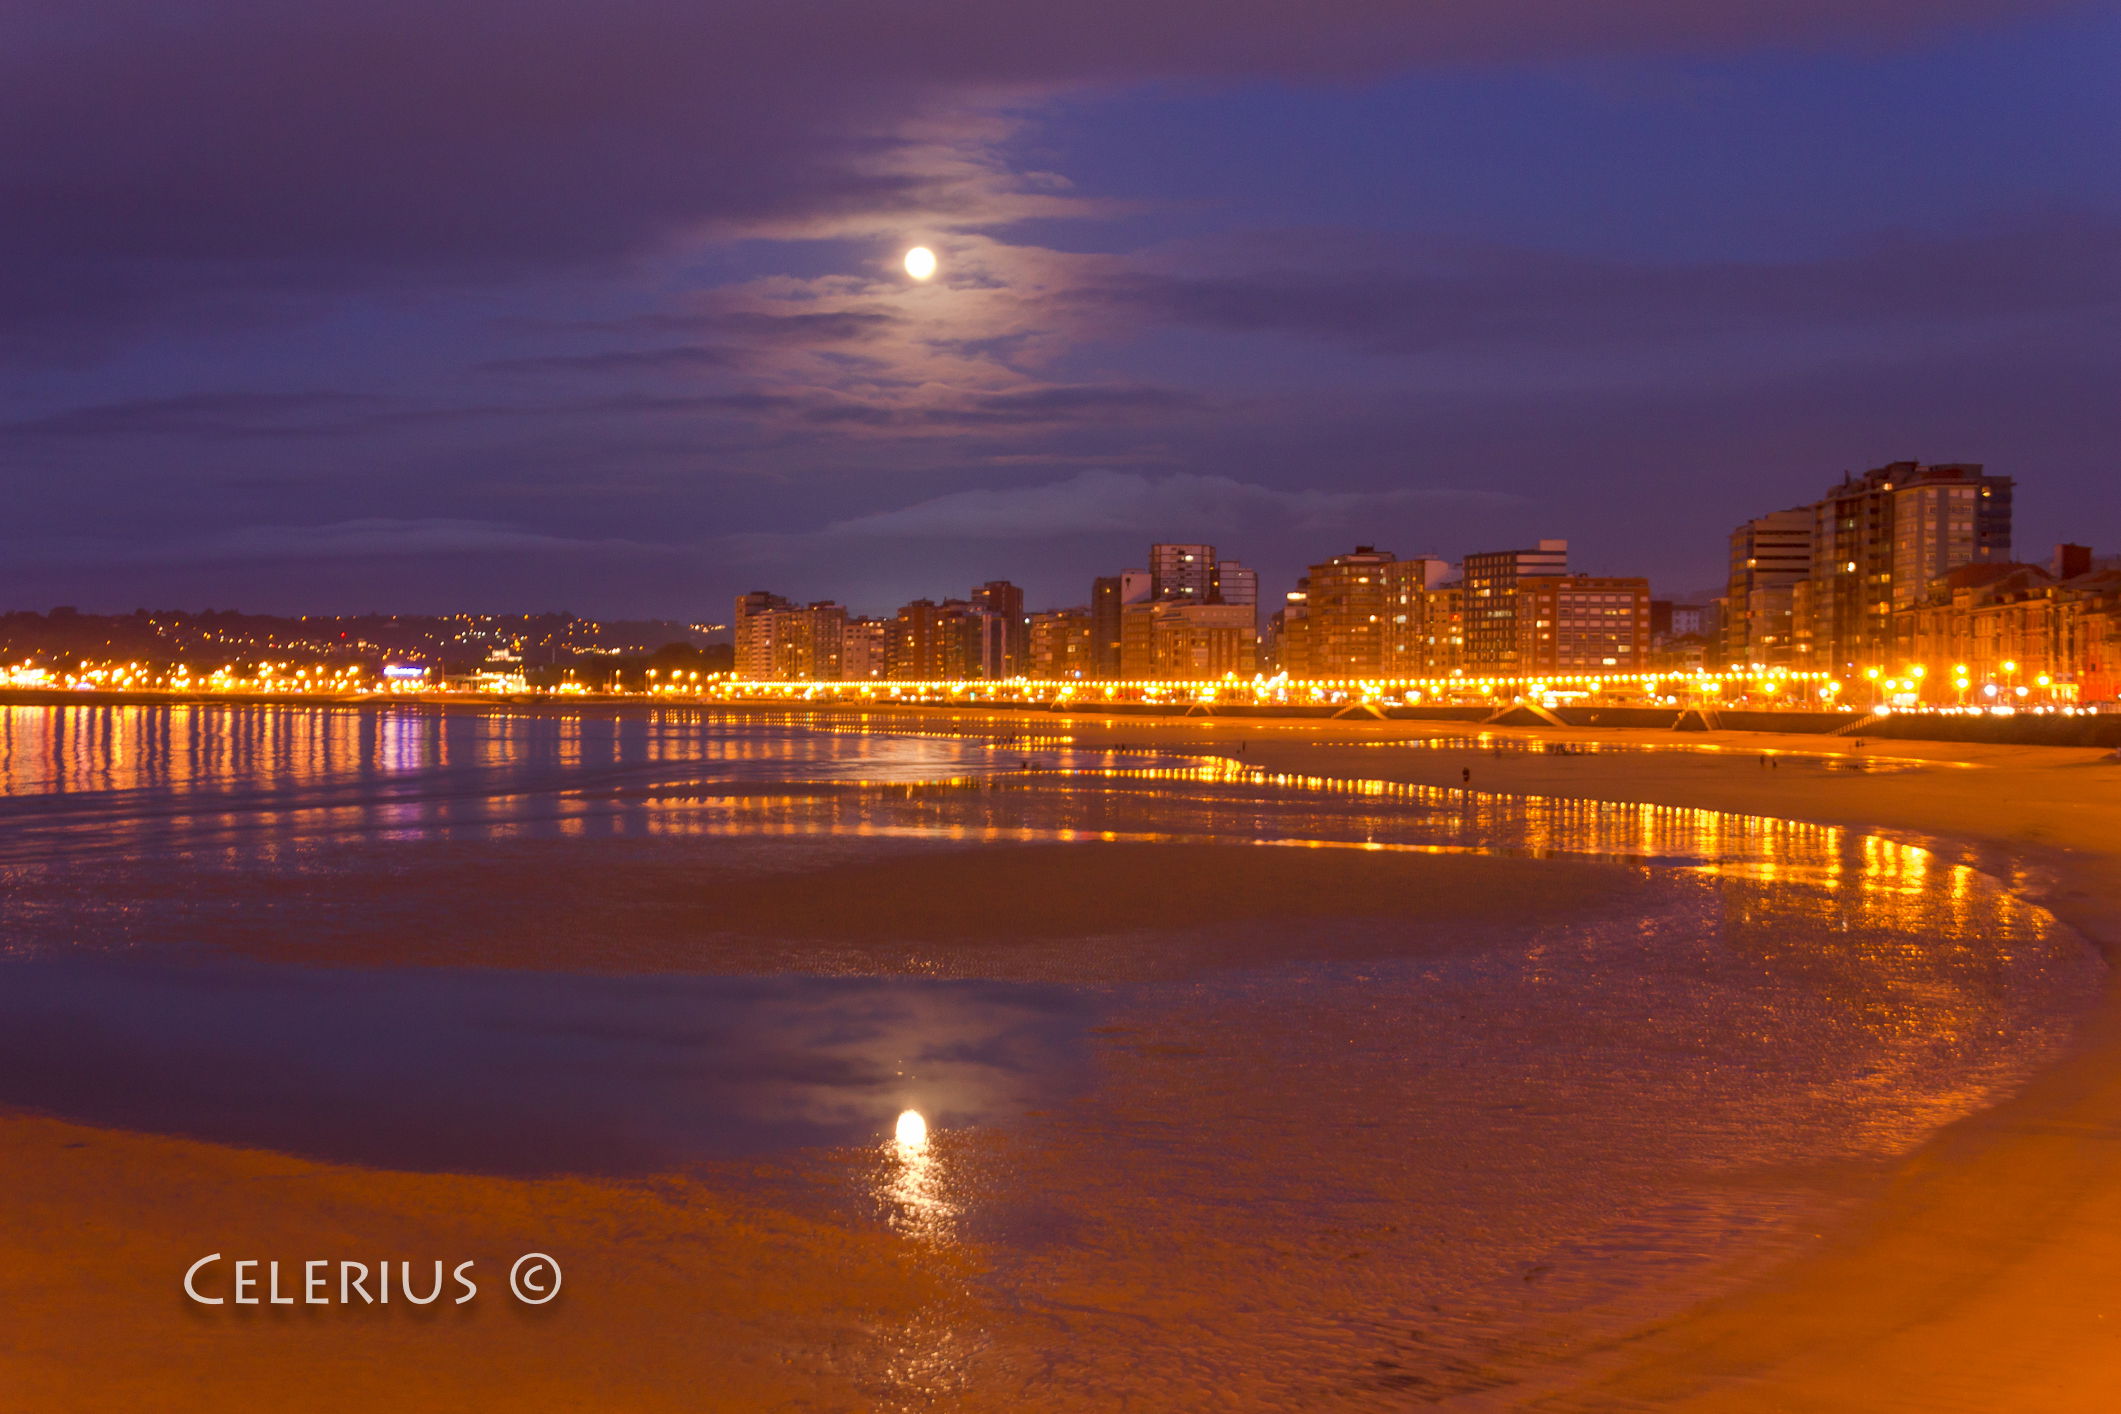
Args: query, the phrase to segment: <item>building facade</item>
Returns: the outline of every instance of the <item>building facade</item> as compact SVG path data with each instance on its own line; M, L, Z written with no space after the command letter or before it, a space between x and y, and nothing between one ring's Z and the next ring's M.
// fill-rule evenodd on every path
M763 591L750 592L737 598L732 626L735 649L733 671L738 678L765 681L837 681L842 677L842 654L847 616L844 607L828 600L802 605Z
M1259 577L1257 571L1237 561L1224 559L1217 564L1217 602L1228 605L1244 607L1253 610L1256 630L1259 599Z
M1258 640L1256 614L1251 606L1222 604L1160 603L1149 606L1151 678L1169 681L1207 681L1231 675L1249 679L1258 670Z
M1123 675L1123 620L1126 606L1148 602L1152 595L1152 578L1147 570L1128 570L1114 576L1100 576L1093 581L1091 612L1093 623L1094 676L1104 679L1120 679Z
M2055 566L2008 563L1969 563L1933 580L1928 593L1894 613L1894 654L1882 665L1883 675L1919 680L1929 700L1985 707L2032 703L2113 701L2121 690L2121 570L2095 569L2060 555Z
M1719 658L1732 665L1793 666L1797 658L1797 638L1794 614L1796 586L1812 574L1814 516L1811 507L1795 507L1757 518L1734 529L1729 539L1729 563Z
M1525 580L1565 575L1568 571L1566 539L1541 539L1533 548L1468 554L1463 561L1465 668L1470 675L1516 675L1528 669L1521 659L1521 635L1517 619L1519 587Z
M1152 582L1152 598L1159 601L1203 603L1214 602L1219 598L1218 561L1214 545L1157 543L1151 546L1149 571Z
M1305 581L1305 608L1302 631L1305 660L1303 676L1320 679L1375 679L1385 675L1390 593L1387 572L1396 560L1392 554L1363 544L1351 552L1311 566Z
M1793 594L1794 661L1804 667L1847 675L1888 660L1894 654L1894 614L1927 595L1933 580L1968 563L2001 563L2010 560L2013 480L1987 474L1979 463L1925 464L1904 460L1847 477L1813 506L1812 568L1802 590Z
M972 591L969 601L997 618L1001 637L998 650L991 655L993 670L987 675L997 677L1023 676L1029 665L1028 620L1024 608L1024 596L1021 588L1006 580L987 581Z
M1386 628L1382 675L1389 679L1422 679L1448 676L1464 667L1464 599L1462 587L1453 577L1450 562L1433 557L1419 557L1396 561L1385 567L1386 601Z
M1077 680L1102 676L1096 666L1095 637L1093 615L1089 608L1071 608L1032 614L1028 624L1028 676L1041 681Z
M1519 639L1516 663L1522 675L1569 673L1618 674L1637 672L1648 666L1651 640L1650 589L1646 578L1572 575L1527 576L1519 581L1515 616Z
M1006 630L999 616L966 600L946 600L939 604L925 599L911 602L898 610L888 636L888 676L897 681L952 682L999 676Z

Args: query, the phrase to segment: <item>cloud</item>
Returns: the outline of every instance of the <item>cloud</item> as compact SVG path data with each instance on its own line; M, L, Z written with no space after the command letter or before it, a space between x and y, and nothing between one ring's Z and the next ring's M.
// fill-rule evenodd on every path
M1355 528L1377 515L1515 504L1522 498L1499 492L1434 488L1405 488L1381 491L1281 490L1221 476L1182 474L1154 477L1132 472L1093 469L1066 480L1028 487L958 491L898 509L830 523L821 533L826 537L852 539L1028 539L1080 534L1127 534L1192 538L1210 534L1224 536L1266 521L1296 531L1317 532Z
M324 0L292 7L279 0L84 0L68 6L8 5L0 77L0 320L17 352L47 358L168 319L225 322L306 292L507 279L649 258L701 240L753 236L878 236L931 227L945 233L1100 210L1056 178L1003 159L1026 116L1062 95L1161 81L1370 78L1418 65L1539 61L1575 55L1701 52L1767 44L1884 40L2061 7L2063 0L1641 0L1489 0L1479 5L1370 0L1097 0L1047 7L946 0L697 3L693 0Z
M25 562L65 566L161 565L221 565L265 562L416 558L438 555L526 554L543 556L609 552L672 553L671 548L618 539L571 538L484 520L449 518L400 519L376 517L308 525L253 525L180 540L131 543L78 539L19 550L15 557Z
M626 319L573 326L624 332L634 330L728 335L739 338L747 345L855 343L880 336L905 321L901 314L882 303L807 313L778 313L754 309L713 309L692 313L651 313Z
M0 423L0 438L20 440L126 437L279 438L313 436L330 429L314 421L320 413L337 421L341 415L368 410L382 401L366 395L340 392L268 393L238 391L200 393L90 405Z
M1852 330L1868 343L1891 343L1927 331L2048 317L2098 318L2121 298L2121 227L2101 218L2052 219L2005 229L1903 235L1812 259L1651 265L1524 249L1395 241L1343 232L1289 232L1253 237L1229 247L1164 251L1127 268L1102 271L1059 296L1061 302L1102 307L1116 317L1248 333L1288 334L1329 340L1379 355L1417 355L1457 350L1511 353L1661 349L1687 358L1712 341L1736 337L1752 343Z
M695 345L640 349L607 350L586 354L530 356L487 361L479 366L482 371L510 373L577 373L691 371L729 366L734 360L731 351Z

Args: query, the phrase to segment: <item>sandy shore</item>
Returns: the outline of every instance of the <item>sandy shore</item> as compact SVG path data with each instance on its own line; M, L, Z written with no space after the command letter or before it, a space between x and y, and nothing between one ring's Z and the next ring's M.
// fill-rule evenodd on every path
M9 1220L0 1230L0 1291L9 1312L0 1359L13 1398L36 1410L283 1406L294 1389L306 1408L732 1409L884 1407L858 1371L878 1344L916 1350L969 1313L930 1268L908 1265L889 1234L853 1235L702 1188L387 1174L17 1116L0 1124ZM1529 1407L1559 1410L2105 1410L2115 1403L2113 1272L2121 1269L2121 995L2113 992L2074 1053L2004 1105L1954 1126L1907 1160L1883 1199L1766 1283L1587 1357L1569 1390ZM2121 945L2121 770L2090 750L1872 742L1863 755L1929 762L1927 769L1861 774L1808 767L1801 758L1858 749L1837 739L1694 734L1681 750L1560 755L1393 744L1452 733L1413 724L1113 719L909 712L867 716L880 729L1030 733L1229 752L1263 768L1458 786L1468 770L1474 790L1660 803L1844 825L1929 843L1996 873L2114 954ZM262 1308L230 1322L182 1301L169 1275L208 1250L298 1260L320 1244L417 1259L460 1252L481 1259L482 1300L420 1321L372 1320L336 1309ZM778 918L794 907L815 935L947 936L994 898L943 896L903 917L863 917L861 865L804 903L780 880L731 901L740 917ZM495 1289L510 1257L556 1229L594 1234L615 1259L569 1302L566 1336L542 1313L517 1308ZM1372 917L1423 869L1442 897L1498 862L1376 860L1352 854L1323 865L1342 914ZM1035 935L1074 931L1085 849L1048 851L1029 897L1047 902ZM1199 872L1177 903L1148 885L1173 846L1136 846L1111 856L1140 878L1143 909L1208 906L1227 892ZM1553 881L1543 902L1561 910L1613 899L1612 884L1590 870ZM1274 859L1239 892L1280 897L1320 864ZM1508 737L1641 746L1672 742L1647 732L1504 732ZM763 1329L802 1341L810 1370L801 1377L771 1356ZM824 1403L813 1375L843 1351L848 1377ZM217 1374L216 1351L241 1349L244 1373Z
M1883 1200L1809 1256L1738 1299L1719 1302L1599 1354L1575 1389L1529 1406L1553 1410L2110 1411L2121 1378L2121 996L2114 981L2073 1054L2003 1105L1954 1125L1908 1159ZM1157 741L1232 752L1261 767L1456 786L1468 770L1475 790L1675 805L1836 824L1920 842L1977 863L2090 938L2111 959L2121 957L2121 768L2102 750L1829 739L1740 733L1687 734L1683 749L1569 754L1388 746L1380 743L1457 734L1397 724L1148 721L1083 717L1069 724L1079 740ZM1670 735L1623 731L1503 730L1505 738L1643 747L1675 745ZM1803 769L1803 757L1862 756L1926 762L1929 769L1865 773ZM994 731L1025 725L1018 715L985 719ZM1785 766L1762 766L1762 753L1782 754Z

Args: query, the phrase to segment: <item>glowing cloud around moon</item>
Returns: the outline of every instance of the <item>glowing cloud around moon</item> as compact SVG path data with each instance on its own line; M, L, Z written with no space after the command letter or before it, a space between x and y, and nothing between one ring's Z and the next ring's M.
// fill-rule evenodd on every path
M925 281L935 274L938 263L934 251L924 246L917 246L907 251L904 260L904 267L908 275L916 281Z

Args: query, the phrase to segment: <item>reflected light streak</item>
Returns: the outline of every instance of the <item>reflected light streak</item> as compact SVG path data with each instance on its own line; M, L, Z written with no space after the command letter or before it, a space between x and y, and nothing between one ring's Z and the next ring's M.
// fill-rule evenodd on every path
M888 1146L885 1176L880 1195L890 1215L891 1225L905 1235L931 1244L948 1244L952 1239L952 1225L958 1210L944 1198L940 1158L933 1149L928 1123L920 1111L909 1109L899 1114Z

